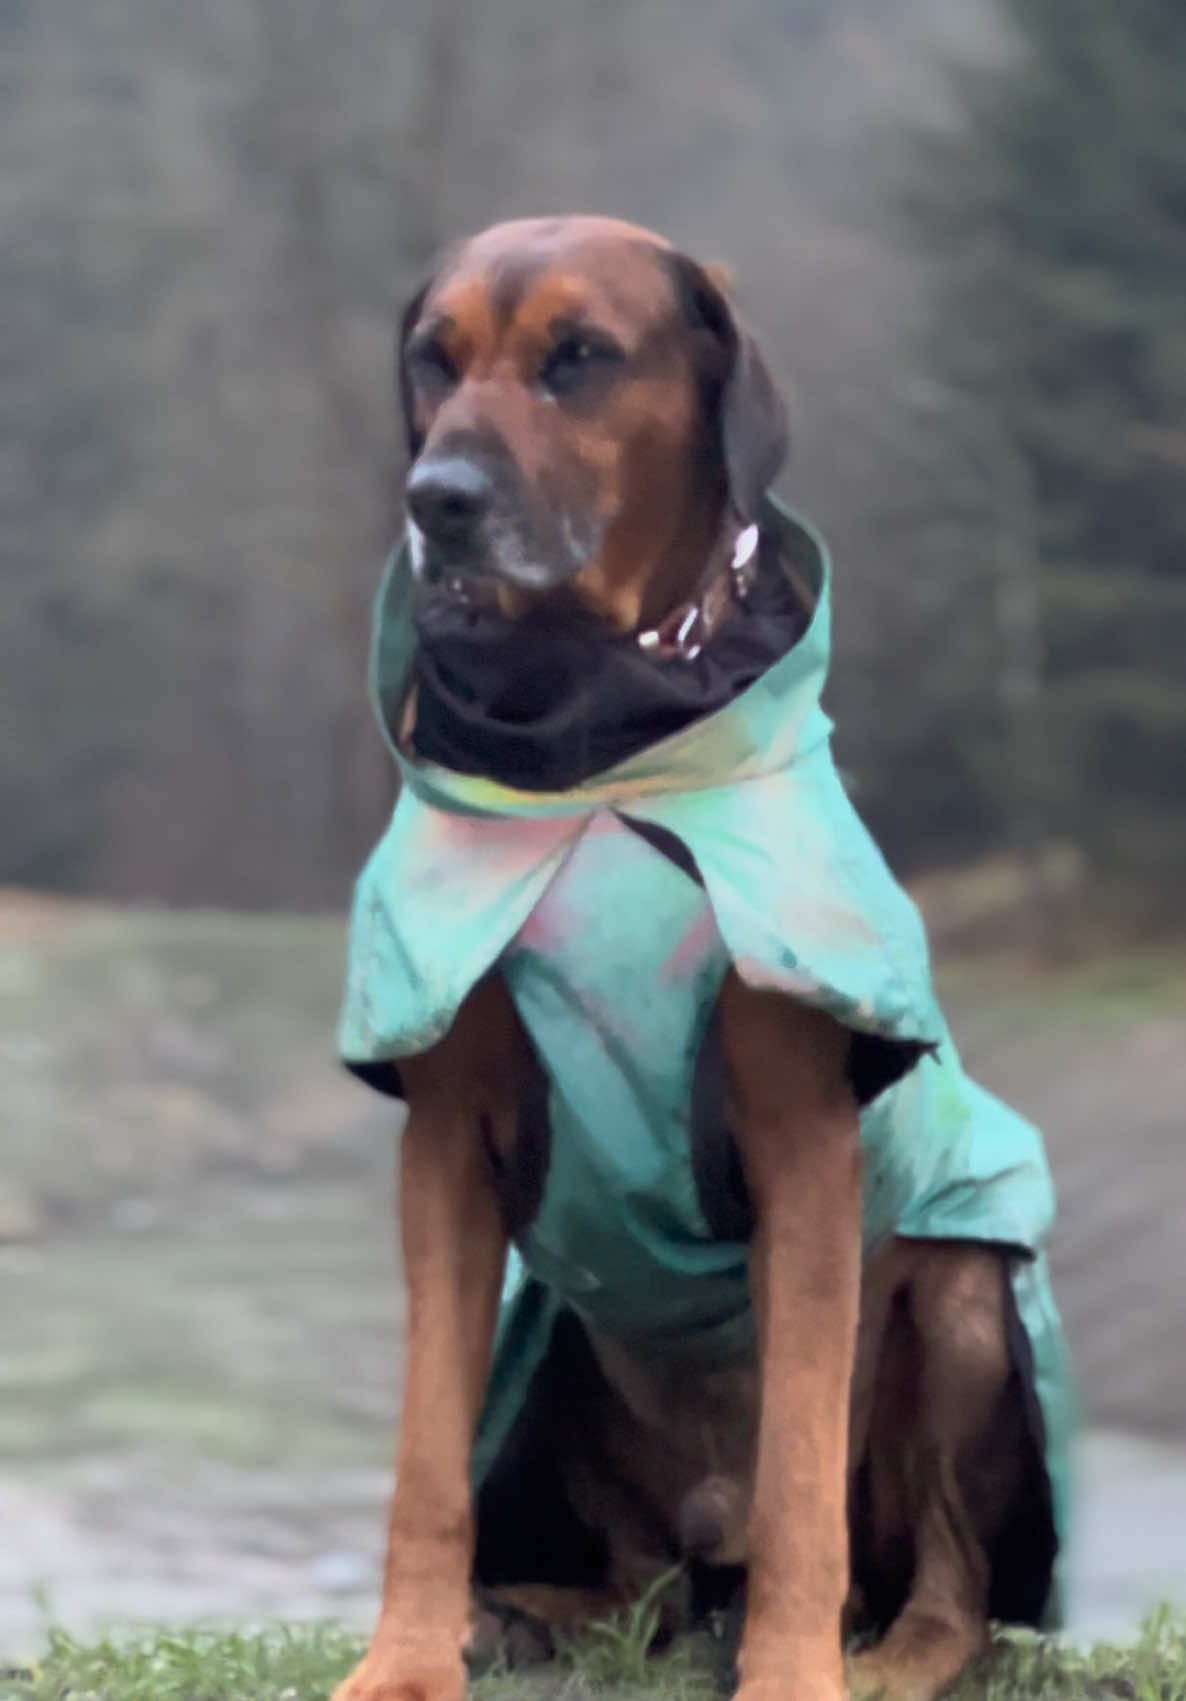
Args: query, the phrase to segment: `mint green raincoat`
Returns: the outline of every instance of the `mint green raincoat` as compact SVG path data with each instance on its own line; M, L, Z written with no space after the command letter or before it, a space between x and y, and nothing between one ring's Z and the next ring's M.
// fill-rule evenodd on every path
M731 963L745 980L823 1007L855 1031L930 1050L862 1111L865 1253L894 1235L994 1242L1013 1250L1012 1287L1029 1345L1058 1533L1065 1538L1070 1400L1067 1362L1042 1250L1054 1214L1051 1182L1037 1130L965 1076L933 996L923 925L852 808L834 769L820 696L830 655L829 567L823 543L801 522L771 502L762 517L792 551L818 598L810 625L795 646L725 707L563 793L525 792L419 760L394 743L414 645L407 550L393 554L379 595L371 672L376 709L404 781L392 821L361 875L354 900L340 1044L346 1063L367 1066L419 1053L444 1035L464 997L496 960L550 1081L551 1156L541 1208L511 1255L473 1469L479 1481L506 1436L562 1307L637 1350L721 1362L753 1343L744 1243L714 1238L699 1204L689 1141L693 1070L720 984ZM623 816L674 833L694 858L702 885L623 821ZM1057 1583L1047 1617L1058 1615Z

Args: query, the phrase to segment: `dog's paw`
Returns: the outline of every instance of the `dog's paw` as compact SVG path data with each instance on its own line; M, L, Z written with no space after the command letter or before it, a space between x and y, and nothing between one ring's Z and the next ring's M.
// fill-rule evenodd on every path
M853 1701L932 1701L956 1681L968 1664L988 1647L987 1626L977 1619L950 1623L907 1608L881 1643L870 1649L850 1656L847 1662L849 1688Z
M465 1674L460 1652L454 1648L436 1650L393 1647L372 1647L355 1669L334 1691L332 1701L464 1701Z
M790 1661L775 1670L764 1668L759 1672L745 1678L736 1692L734 1701L849 1701L842 1664L837 1660L818 1665L808 1665Z
M842 1680L838 1683L831 1679L821 1679L808 1675L796 1676L789 1673L783 1676L757 1679L743 1685L735 1692L734 1701L848 1701L848 1692Z
M514 1672L548 1662L555 1654L554 1640L546 1623L529 1613L491 1597L478 1597L471 1605L469 1638L463 1655L470 1676L480 1676L493 1667L501 1667Z

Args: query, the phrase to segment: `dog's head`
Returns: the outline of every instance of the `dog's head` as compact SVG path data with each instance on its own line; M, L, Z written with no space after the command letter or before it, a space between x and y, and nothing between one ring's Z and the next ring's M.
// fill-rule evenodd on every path
M696 576L729 504L747 522L786 454L786 415L765 363L719 285L702 267L647 230L608 219L573 217L517 221L495 226L463 244L410 303L403 316L397 359L411 461L406 493L414 570L427 581L487 581L508 613L564 585L619 629L630 629L679 596L681 572Z

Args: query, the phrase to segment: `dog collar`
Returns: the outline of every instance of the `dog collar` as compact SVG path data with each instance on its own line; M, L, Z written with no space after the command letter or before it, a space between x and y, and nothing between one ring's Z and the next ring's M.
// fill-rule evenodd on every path
M707 576L695 597L680 604L655 626L638 632L636 642L643 651L656 659L694 659L711 637L729 604L746 600L753 585L757 570L757 553L760 536L758 525L752 522L734 534L724 562L711 561Z

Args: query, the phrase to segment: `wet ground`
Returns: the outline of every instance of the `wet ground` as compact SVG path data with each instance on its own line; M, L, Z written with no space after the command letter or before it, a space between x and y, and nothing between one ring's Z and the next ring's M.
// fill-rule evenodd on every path
M398 1306L394 1289L384 1166L376 1163L364 1187L327 1183L313 1195L277 1200L272 1192L197 1197L190 1225L142 1223L49 1249L9 1249L0 1263L6 1303L0 1325L3 1467L0 1480L0 1651L30 1653L48 1620L87 1632L111 1621L336 1617L364 1626L374 1609L397 1380ZM1079 1446L1081 1509L1073 1570L1072 1627L1091 1637L1126 1632L1160 1598L1186 1602L1186 1445L1093 1430Z
M215 918L121 917L0 908L0 1466L0 1655L33 1652L48 1621L87 1631L113 1621L333 1616L364 1625L373 1610L397 1396L401 1310L395 1274L390 1114L334 1072L326 1044L338 971L339 932L328 925ZM1186 1286L1181 1277L1186 1171L1186 958L1164 953L1040 977L1015 965L953 964L946 974L949 1009L979 1072L1045 1120L1064 1201L1055 1275L1083 1367L1091 1426L1080 1447L1081 1505L1073 1563L1073 1625L1084 1636L1126 1631L1159 1599L1186 1602Z

